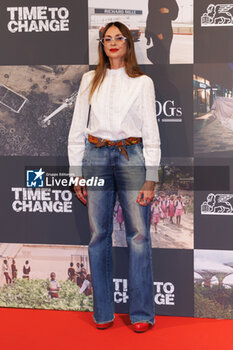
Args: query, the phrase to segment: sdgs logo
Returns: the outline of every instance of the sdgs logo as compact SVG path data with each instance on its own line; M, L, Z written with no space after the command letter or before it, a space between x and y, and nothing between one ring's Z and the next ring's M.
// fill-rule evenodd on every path
M45 172L44 172L41 167L39 170L27 170L26 173L26 186L28 187L32 187L36 188L39 187L43 187L44 185L44 176Z
M177 107L174 100L168 100L166 101L162 104L160 101L156 100L156 115L159 123L160 122L182 122L182 115L183 117L182 109L181 107Z

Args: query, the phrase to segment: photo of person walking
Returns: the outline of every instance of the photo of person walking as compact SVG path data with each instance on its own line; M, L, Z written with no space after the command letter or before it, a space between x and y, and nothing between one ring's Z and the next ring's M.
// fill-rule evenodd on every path
M2 267L3 275L4 273L6 284L8 284L6 285L11 284L12 280L9 274L9 272L8 261L5 259L4 259Z
M177 18L179 10L176 0L149 0L148 5L149 10L147 19L146 24L145 36L147 40L147 45L150 45L152 39L153 46L147 49L147 55L150 60L153 64L170 64L170 49L173 36L172 22Z

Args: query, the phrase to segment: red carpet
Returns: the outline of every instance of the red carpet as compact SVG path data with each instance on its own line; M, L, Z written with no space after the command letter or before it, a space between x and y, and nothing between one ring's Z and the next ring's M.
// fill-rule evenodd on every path
M134 349L164 349L194 350L206 349L232 349L233 345L233 320L222 320L156 316L156 326L146 333L138 334L132 332L127 315L116 315L114 326L110 329L106 330L97 330L92 323L91 313L81 312L53 311L36 310L12 309L1 308L0 313L1 324L0 331L0 339L1 349L12 350L45 350L49 349L54 350L78 349L82 350L97 349L106 350L125 349L129 350Z

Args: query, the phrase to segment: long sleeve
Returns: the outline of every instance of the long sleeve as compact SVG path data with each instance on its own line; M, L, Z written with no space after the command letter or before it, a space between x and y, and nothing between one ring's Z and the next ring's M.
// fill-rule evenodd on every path
M176 0L172 0L172 2L171 0L169 6L170 14L169 12L170 18L172 21L176 20L177 16L178 18L179 8L177 4Z
M161 154L160 143L160 139L158 127L156 114L155 99L155 93L154 84L151 78L145 75L144 80L144 85L142 90L141 103L141 110L143 123L142 126L143 152L145 160L146 170L146 180L151 181L158 181L158 167L160 163Z
M89 110L88 98L90 89L89 88L89 84L92 77L92 71L84 74L81 81L80 86L76 100L75 105L71 126L68 139L68 153L70 169L70 176L82 176L82 162L85 146L85 133L87 125L88 114Z
M93 76L93 71L84 74L77 97L68 142L68 151L70 167L70 176L76 176L78 177L82 175L82 162L84 154L86 133L104 139L113 140L117 140L130 137L143 137L143 150L147 171L146 180L157 181L158 179L157 169L160 161L160 140L156 116L155 105L155 95L153 82L151 78L145 75L135 78L130 78L126 73L124 67L114 70L108 69L104 80L98 92L93 94L91 105L91 122L87 129L87 123L89 107L88 100L90 83Z
M160 5L156 2L158 1L150 0L148 2L148 14L146 22L146 31L150 33L158 32L159 28L158 28L159 26L157 22L158 22L158 19L161 15L159 11Z
M178 17L179 9L178 5L176 1L177 0L165 0L161 1L157 0L149 0L148 3L148 14L146 22L146 30L153 33L158 34L164 31L164 23L165 25L165 31L169 28L166 26L171 26L171 21L174 21ZM160 12L161 7L162 8L166 8L170 9L168 14L164 14Z

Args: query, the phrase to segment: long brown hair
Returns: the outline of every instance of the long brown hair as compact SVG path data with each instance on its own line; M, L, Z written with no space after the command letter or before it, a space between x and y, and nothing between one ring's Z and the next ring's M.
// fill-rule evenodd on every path
M137 77L145 74L140 70L137 62L134 45L133 39L129 29L123 23L119 22L109 22L105 27L102 33L102 39L104 36L108 29L112 26L116 26L127 39L126 42L127 46L126 53L124 57L125 71L129 77ZM89 102L97 87L99 88L102 83L104 79L106 74L107 68L110 68L110 63L109 59L104 50L104 48L101 42L99 42L98 48L99 62L95 70L95 74L91 82L91 88L89 96Z

